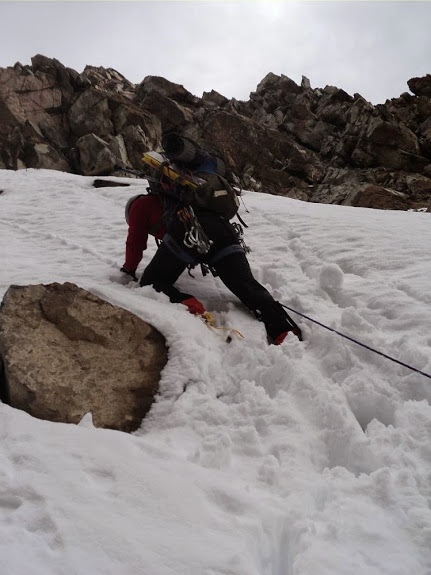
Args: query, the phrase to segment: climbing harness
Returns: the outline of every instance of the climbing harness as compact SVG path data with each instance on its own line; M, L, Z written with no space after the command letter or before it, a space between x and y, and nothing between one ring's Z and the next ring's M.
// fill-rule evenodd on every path
M162 205L162 215L159 221L149 227L149 233L156 236L164 224L167 228L169 222L176 217L185 227L183 239L177 241L166 233L162 241L187 265L189 275L199 262L203 277L211 272L215 276L217 275L214 265L219 259L237 251L241 251L247 254L251 251L244 241L244 227L248 227L237 212L236 215L240 223L229 222L237 239L235 243L213 254L211 261L207 263L200 261L211 249L214 244L213 240L209 239L201 225L191 205L192 198L194 194L194 189L176 180L172 180L164 171L164 167L169 166L169 161L160 162L159 167L154 169L154 177L146 175L149 185L146 192L150 195L159 195ZM183 178L193 180L193 173L187 169L182 169L180 173ZM126 207L126 220L128 223L128 214L132 202L143 194L135 196L128 201ZM124 171L138 175L137 171L124 168ZM184 248L194 251L197 256L187 253ZM161 241L156 238L156 244L160 247Z

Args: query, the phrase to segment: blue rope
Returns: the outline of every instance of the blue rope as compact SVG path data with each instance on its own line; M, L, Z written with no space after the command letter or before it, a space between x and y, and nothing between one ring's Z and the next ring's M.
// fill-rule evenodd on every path
M430 379L431 379L431 375L407 364L396 359L365 344L326 325L314 319L283 304L280 304L285 308L294 313L330 331L335 333L340 336L362 347L396 363L410 370L420 374Z

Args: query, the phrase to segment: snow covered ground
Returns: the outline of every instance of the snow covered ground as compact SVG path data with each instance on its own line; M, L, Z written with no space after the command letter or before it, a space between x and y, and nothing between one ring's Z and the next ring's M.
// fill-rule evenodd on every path
M263 325L250 316L216 278L184 275L179 282L213 311L219 325L235 326L245 337L228 343L181 307L151 289L119 284L127 227L123 216L126 199L145 188L145 181L131 180L132 187L93 189L93 178L42 170L0 171L0 299L10 285L71 281L153 323L166 337L170 350L157 401L139 430L132 435L94 428L88 415L79 426L46 422L0 403L0 575L431 575L431 379L386 359L292 313L302 328L305 342L291 336L279 347L267 346ZM431 214L396 212L313 204L254 193L245 193L246 240L252 249L249 259L256 277L284 304L426 373L431 374ZM155 250L152 240L140 268L140 272Z

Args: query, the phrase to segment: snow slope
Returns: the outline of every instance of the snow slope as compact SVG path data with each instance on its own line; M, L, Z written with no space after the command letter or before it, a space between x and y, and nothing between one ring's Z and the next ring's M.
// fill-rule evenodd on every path
M170 304L162 293L120 282L127 228L124 218L124 205L129 196L144 190L146 182L130 179L131 187L94 189L91 178L44 170L0 171L0 297L10 285L71 281L151 322L166 336L170 357L160 383L160 396L139 430L132 435L94 428L88 414L78 426L38 420L0 403L0 575L431 575L431 378L407 369L292 313L302 329L305 341L290 336L280 347L267 346L264 329L215 278L183 275L179 283L212 310L219 324L236 328L245 336L228 343L178 304ZM256 277L284 304L430 375L431 371L431 217L429 213L396 212L313 204L255 193L245 193L241 214L248 224L245 237L252 250L249 259ZM152 241L139 271L155 252Z

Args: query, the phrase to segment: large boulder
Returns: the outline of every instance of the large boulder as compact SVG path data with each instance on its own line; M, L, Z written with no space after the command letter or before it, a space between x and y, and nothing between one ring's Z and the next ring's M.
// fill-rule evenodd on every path
M150 408L158 388L160 373L168 360L164 338L156 329L128 311L114 306L72 283L54 284L47 285L11 286L5 294L0 311L0 354L3 371L1 395L11 406L25 411L35 417L57 422L79 423L85 414L92 412L94 426L130 432L137 429Z
M100 175L108 175L115 170L115 166L121 163L125 163L123 158L117 157L121 155L117 146L111 146L109 142L101 138L94 134L87 134L79 139L76 146L79 153L81 171L83 175L91 176ZM115 153L118 149L118 156Z
M156 76L148 76L136 87L136 95L137 99L144 99L148 94L153 93L158 94L186 106L195 106L199 101L199 99L181 85L169 81L162 77Z
M145 151L159 149L162 136L162 128L160 120L154 115L130 102L126 102L118 98L111 98L109 102L112 115L111 117L114 128L114 132L122 136L124 141L128 160L132 166L138 169L142 168L142 156Z
M163 132L172 130L181 131L188 124L193 123L193 110L197 105L200 99L194 96L181 85L170 82L161 77L153 76L148 76L136 87L136 94L135 103L147 111L159 118Z
M70 167L62 151L67 148L69 127L62 115L73 90L68 80L69 76L65 70L65 76L45 72L40 68L24 67L17 63L13 68L0 69L0 146L2 161L6 168L15 169L26 167L48 168L69 171ZM58 63L58 71L62 65Z
M70 166L65 157L52 146L47 143L35 143L26 149L25 157L26 161L26 167L31 168L39 168L56 170L61 171L69 171Z
M5 69L0 69L0 96L2 105L6 112L9 120L13 119L16 123L20 122L31 121L37 123L39 120L47 115L47 110L51 110L51 112L60 111L62 106L62 90L53 77L40 73L35 73L19 68L7 68Z
M68 117L72 133L77 137L81 137L90 133L94 133L98 136L102 137L113 132L113 125L111 121L111 113L106 95L102 92L93 89L89 89L81 94L74 102L70 108L68 113Z

